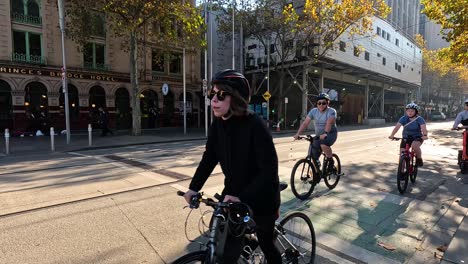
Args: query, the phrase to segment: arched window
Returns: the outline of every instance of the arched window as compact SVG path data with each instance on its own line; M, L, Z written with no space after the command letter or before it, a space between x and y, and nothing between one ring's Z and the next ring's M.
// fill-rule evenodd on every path
M93 109L97 109L100 107L106 107L106 96L105 91L102 87L98 86L94 86L90 89L89 96L89 107Z
M127 129L132 127L132 118L130 108L130 97L127 89L125 88L120 88L116 91L115 96L116 118L116 128L119 129Z
M36 82L32 82L26 85L25 94L25 103L26 109L34 114L38 114L44 111L47 116L48 108L48 102L47 89L42 83Z
M70 118L75 120L80 118L79 117L79 97L77 88L74 85L68 84L68 92L69 104ZM60 89L59 101L60 111L64 111L62 112L65 113L65 109L64 108L65 102L64 95L62 87Z
M28 15L34 17L40 17L40 13L39 6L35 0L29 0L27 3L27 5Z

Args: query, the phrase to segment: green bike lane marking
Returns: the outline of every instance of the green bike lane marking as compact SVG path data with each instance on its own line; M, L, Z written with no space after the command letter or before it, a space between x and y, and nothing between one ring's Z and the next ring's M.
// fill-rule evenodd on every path
M292 210L299 210L305 212L311 219L318 235L324 233L385 257L400 262L404 262L412 256L420 245L426 230L434 226L446 209L441 209L440 205L422 201L352 184L344 184L340 182L335 190L328 192L323 183L316 186L314 193L322 193L322 195L306 201L298 201L290 191L282 192L282 213ZM387 250L379 246L379 242L395 246L394 252ZM317 241L327 245L327 241ZM437 180L432 182L437 185Z

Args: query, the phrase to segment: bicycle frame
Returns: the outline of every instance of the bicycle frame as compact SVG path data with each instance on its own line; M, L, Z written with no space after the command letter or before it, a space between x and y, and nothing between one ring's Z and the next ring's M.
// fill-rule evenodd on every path
M228 222L225 210L225 208L229 208L229 203L221 202L214 202L213 200L200 198L199 201L215 208L212 216L209 231L209 237L208 241L205 245L207 254L206 256L205 263L215 264L217 258L223 256L225 244L228 232ZM301 256L301 255L298 249L286 236L286 232L278 221L275 224L274 230L278 243L284 250L289 248L289 251L283 253L283 258L285 254L295 254L292 256L289 255L285 257L292 257ZM248 264L255 263L255 256L257 256L255 252L256 248L251 248L250 250L248 259L241 255L240 260ZM247 239L247 234L245 234L243 239ZM177 193L182 196L182 191Z
M409 159L411 161L410 163L409 170L408 172L410 176L412 174L414 170L414 166L413 161L415 156L415 152L414 151L411 147L410 144L406 143L405 146L405 150L402 151L403 156L404 154L405 159Z
M317 136L313 137L309 136L306 138L304 138L310 142L309 145L308 155L307 155L306 159L307 159L312 162L317 173L319 173L320 176L321 174L322 176L323 172L316 160L312 158L312 154L313 142L318 139ZM322 151L321 153L321 156L324 155Z

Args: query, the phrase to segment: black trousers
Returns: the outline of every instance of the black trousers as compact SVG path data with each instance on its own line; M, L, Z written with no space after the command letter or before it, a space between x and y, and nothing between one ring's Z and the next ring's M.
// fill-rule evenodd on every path
M272 215L270 216L254 216L254 220L256 224L256 232L258 239L260 247L262 250L268 263L269 264L282 264L281 254L275 246L274 241L274 230L276 215ZM225 246L222 264L232 264L236 263L239 258L241 253L244 246L244 236L236 237L228 235Z
M104 124L103 126L102 124L102 129L101 136L106 136L109 132L111 135L115 135L114 134L109 128L107 125L108 124Z

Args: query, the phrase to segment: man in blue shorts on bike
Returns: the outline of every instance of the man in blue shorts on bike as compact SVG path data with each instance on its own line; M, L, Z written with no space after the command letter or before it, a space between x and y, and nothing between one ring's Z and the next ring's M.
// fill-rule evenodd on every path
M457 129L457 128L460 123L464 126L468 126L468 100L467 98L464 102L464 108L465 110L457 114L457 115L452 128L453 130Z
M427 132L426 123L423 117L418 114L420 109L418 105L414 103L411 103L406 106L406 115L401 117L391 133L388 139L393 139L395 134L397 133L401 126L403 126L403 138L400 145L401 151L405 151L406 143L410 144L416 155L416 165L422 168L423 162L421 149L420 147L425 139L427 139Z
M328 160L328 169L332 171L334 164L331 147L335 142L337 138L337 132L336 119L337 113L335 109L329 106L330 99L328 93L319 93L317 97L317 107L310 110L305 120L294 136L294 139L298 139L299 135L308 127L313 118L315 122L315 132L316 136L319 136L319 140L314 140L312 147L312 158L318 160L322 151L324 152Z

